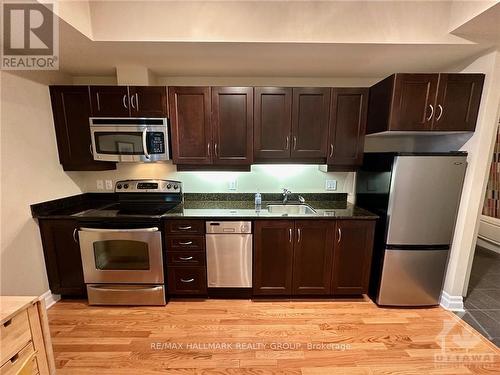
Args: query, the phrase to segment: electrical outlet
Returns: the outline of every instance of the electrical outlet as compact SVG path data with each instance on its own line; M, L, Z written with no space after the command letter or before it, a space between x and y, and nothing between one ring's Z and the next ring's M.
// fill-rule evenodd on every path
M326 180L325 186L325 190L328 190L333 191L337 190L337 181L335 180Z
M105 184L106 190L112 190L113 188L113 181L111 180L105 180Z
M228 190L233 190L233 191L237 189L237 182L235 178L234 180L230 180L228 183Z
M103 190L104 188L104 181L102 180L96 180L96 186L98 190Z

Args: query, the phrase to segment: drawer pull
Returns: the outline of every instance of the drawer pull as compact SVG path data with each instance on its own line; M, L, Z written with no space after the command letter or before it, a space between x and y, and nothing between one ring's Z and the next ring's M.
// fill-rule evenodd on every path
M179 226L178 229L181 230L187 230L192 229L192 226Z
M6 327L10 326L12 323L12 319L11 319L7 320L7 321L3 323L3 326Z
M190 245L194 242L190 241L185 241L187 242L179 242L180 245Z
M10 358L10 362L14 364L19 358L19 353L16 353L15 355Z
M191 256L187 257L183 257L179 256L178 259L185 261L191 260L194 258Z
M186 283L190 283L194 281L194 278L189 279L185 279L181 278L181 282Z

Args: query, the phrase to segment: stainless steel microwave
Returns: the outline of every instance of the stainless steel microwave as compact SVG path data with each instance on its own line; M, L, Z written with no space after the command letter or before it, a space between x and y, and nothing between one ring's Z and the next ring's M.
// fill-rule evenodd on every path
M128 162L151 162L169 160L170 156L168 122L167 118L90 118L91 146L94 160L103 161Z

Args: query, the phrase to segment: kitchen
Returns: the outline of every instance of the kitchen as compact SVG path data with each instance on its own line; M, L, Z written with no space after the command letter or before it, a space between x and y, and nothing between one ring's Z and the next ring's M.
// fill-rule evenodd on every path
M466 234L475 237L464 218L484 199L472 184L489 163L487 136L497 124L496 52L479 53L470 51L456 58L441 56L428 69L420 57L421 69L404 62L381 68L368 79L337 79L293 78L239 76L234 67L232 78L201 76L186 71L185 77L151 78L148 68L117 66L115 78L91 76L92 69L72 66L79 75L70 80L2 73L2 97L8 88L39 96L45 105L19 111L26 99L20 96L6 105L10 132L19 122L13 114L24 116L23 127L44 117L47 124L40 140L26 134L27 145L50 141L50 164L39 154L31 155L22 169L8 167L6 198L30 190L24 207L32 217L11 243L36 242L36 257L20 259L12 246L1 253L12 270L1 268L7 284L1 295L43 295L43 303L51 305L47 314L59 373L85 373L85 359L72 358L63 347L73 336L84 344L85 324L98 324L102 331L108 314L118 314L121 335L134 335L133 325L148 323L140 317L149 315L176 337L186 334L193 344L218 331L220 342L242 335L259 337L259 332L229 323L227 336L220 331L226 320L245 319L248 311L264 318L247 324L278 324L281 309L286 322L296 309L301 321L328 315L322 326L371 324L368 315L389 322L403 324L422 319L445 320L455 316L444 310L460 311L461 291L467 272L462 261ZM262 349L243 354L228 349L227 361L211 351L205 363L186 357L162 368L219 368L292 366L293 358L304 357L301 368L315 368L307 359L324 343L337 339L321 335L308 341L276 340L281 335L295 337L292 319ZM40 281L24 288L12 281L27 278L31 268ZM190 326L175 331L161 311ZM71 319L83 319L85 313L97 313L93 320L68 327ZM150 327L150 335L140 345L167 338ZM26 171L37 171L36 163L43 163L34 182L26 182ZM138 350L146 356L167 356L171 351ZM337 352L320 358L334 369ZM17 208L10 204L2 215L10 213L15 223ZM400 356L402 368L410 370L407 352ZM64 21L62 39L75 34ZM464 67L453 68L455 62L476 56ZM21 140L5 143L8 149L24 147ZM492 350L487 341L480 341L480 350ZM316 325L296 329L313 334ZM406 332L401 325L390 332L395 335ZM457 330L467 330L465 323L457 319ZM101 350L106 342L90 338ZM137 361L132 368L147 368L147 364ZM91 356L98 368L106 364ZM352 356L360 342L353 340ZM24 179L11 179L24 171ZM199 356L209 353L198 347ZM25 270L15 276L16 267Z

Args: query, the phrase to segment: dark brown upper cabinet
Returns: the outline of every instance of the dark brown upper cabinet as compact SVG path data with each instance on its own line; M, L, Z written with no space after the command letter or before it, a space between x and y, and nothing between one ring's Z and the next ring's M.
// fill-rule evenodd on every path
M165 86L129 86L129 92L130 114L131 117L148 117L152 118L157 117L168 117L167 94L167 90Z
M219 166L248 165L252 164L253 124L253 88L247 87L169 87L170 116L172 130L173 160L175 164L186 165L215 165Z
M90 91L92 107L92 115L95 117L167 117L167 102L166 87L160 86L90 86Z
M433 130L440 131L474 131L478 114L484 81L484 74L440 74L438 92L433 125Z
M366 88L334 88L332 91L332 97L330 115L328 156L327 157L327 164L333 166L337 166L343 169L355 168L362 164L364 147L364 139L366 127L368 100L368 94L369 90Z
M225 165L238 164L251 164L253 160L253 89L250 87L212 87L211 91L212 107L213 160L213 164L221 164Z
M330 102L330 88L293 88L292 111L292 136L291 140L292 144L291 151L291 155L292 159L323 158L326 156L328 125Z
M357 295L367 293L369 281L372 255L375 225L375 221L369 220L337 220L336 225L332 279L332 290L334 295Z
M414 132L427 131L473 131L475 128L484 78L484 74L404 74L398 73L391 76L371 87L370 91L367 134L389 131L410 131Z
M289 159L290 155L290 145L292 109L292 88L268 87L257 87L254 89L255 95L254 126L254 156L257 161Z
M253 295L291 295L292 289L292 273L294 230L294 222L289 220L259 220L254 222L253 282Z
M173 163L178 164L191 164L200 165L212 163L212 138L210 87L169 87L169 108L171 126Z
M292 294L297 295L326 295L331 294L331 283L333 260L333 251L335 232L335 221L327 220L295 220L295 226L292 285Z
M91 107L88 86L50 86L50 93L59 158L64 170L69 171L74 171L105 170L116 169L116 164L110 162L94 161L91 146L91 138L89 124L89 118L91 115Z

